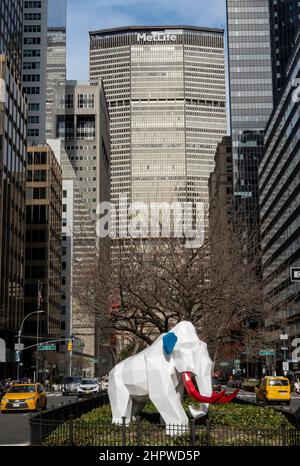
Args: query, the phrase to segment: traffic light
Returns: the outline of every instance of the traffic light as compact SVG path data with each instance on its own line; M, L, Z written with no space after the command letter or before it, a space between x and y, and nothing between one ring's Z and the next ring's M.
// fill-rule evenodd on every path
M72 351L73 347L73 343L71 339L68 343L68 351Z

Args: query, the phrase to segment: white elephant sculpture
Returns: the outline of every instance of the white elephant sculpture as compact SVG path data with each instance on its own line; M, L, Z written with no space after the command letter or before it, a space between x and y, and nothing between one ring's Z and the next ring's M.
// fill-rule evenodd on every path
M200 409L189 407L191 414L195 419L207 414L209 404L216 401L227 403L235 396L237 392L229 396L224 396L224 391L218 394L212 391L212 362L208 354L207 345L198 338L195 328L190 322L183 321L178 324L169 332L158 337L152 345L139 353L117 364L109 374L108 392L112 410L113 423L120 424L125 416L127 426L131 420L144 406L147 401L151 400L165 422L168 435L177 435L188 429L188 418L181 404L185 386L190 396L201 403ZM192 381L192 376L195 377L199 392L195 388Z

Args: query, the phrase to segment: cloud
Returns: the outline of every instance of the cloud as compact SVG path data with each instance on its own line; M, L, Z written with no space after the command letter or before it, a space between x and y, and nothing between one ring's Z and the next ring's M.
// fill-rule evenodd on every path
M166 24L202 26L225 27L226 16L225 11L225 0L111 0L68 0L68 16L67 20L68 40L68 75L69 79L87 80L89 74L88 67L89 45L89 31L112 27L134 25L153 25Z

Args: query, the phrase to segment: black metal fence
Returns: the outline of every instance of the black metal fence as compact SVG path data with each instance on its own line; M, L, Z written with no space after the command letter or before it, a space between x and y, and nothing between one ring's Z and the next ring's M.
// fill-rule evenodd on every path
M174 425L150 424L137 417L136 421L127 427L123 418L123 425L118 426L102 422L101 419L92 420L77 419L71 414L68 420L47 419L43 416L32 418L30 422L31 430L31 445L60 446L300 446L300 431L284 423L278 428L249 429L237 426L231 427L212 424L207 420L202 424L197 424L192 420L188 426Z
M59 406L35 415L31 415L29 422L30 428L30 443L33 445L41 445L44 439L60 426L62 426L72 420L76 419L85 414L109 402L107 393L98 396L74 402L64 403L62 402Z

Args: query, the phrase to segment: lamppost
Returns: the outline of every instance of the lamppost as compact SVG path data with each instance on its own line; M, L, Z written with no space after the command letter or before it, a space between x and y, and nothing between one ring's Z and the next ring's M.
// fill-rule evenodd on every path
M40 314L45 312L42 310L38 311L34 311L30 313L26 316L24 318L21 324L18 334L18 348L20 348L20 341L22 333L23 327L25 320L31 316L31 315L36 314ZM17 380L19 380L20 366L20 356L18 360L17 373ZM38 352L38 347L37 350ZM37 331L38 333L38 330Z

